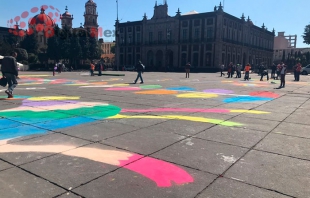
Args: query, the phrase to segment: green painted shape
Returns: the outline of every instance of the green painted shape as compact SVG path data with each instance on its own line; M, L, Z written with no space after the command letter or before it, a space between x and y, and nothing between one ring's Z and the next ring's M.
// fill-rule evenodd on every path
M84 107L75 109L67 110L63 110L47 111L43 112L25 111L2 112L0 112L0 116L8 118L11 117L21 117L29 119L49 118L52 119L63 119L72 117L74 115L79 116L90 117L94 115L98 118L105 118L117 115L121 110L122 109L118 107L113 105L108 105L106 106L100 106L88 107L90 108Z
M142 89L159 89L163 87L160 85L143 85L139 87Z

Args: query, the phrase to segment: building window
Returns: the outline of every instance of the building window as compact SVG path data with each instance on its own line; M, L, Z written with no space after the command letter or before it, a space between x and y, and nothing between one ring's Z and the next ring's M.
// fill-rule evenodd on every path
M183 29L182 35L184 36L182 36L183 40L187 40L188 36L187 38L187 29Z
M124 44L124 37L121 37L121 44Z
M128 43L131 44L132 42L132 35L130 33L128 36Z
M137 43L140 43L141 41L141 34L139 33L136 34L136 39Z
M183 21L182 23L182 27L188 27L188 21Z
M149 32L149 42L153 42L153 32Z
M200 20L195 20L194 22L194 26L200 26Z
M123 28L120 28L120 33L123 33L124 29L123 31Z
M171 41L172 35L172 34L171 30L168 30L167 33L167 40L170 41Z
M128 53L131 53L132 52L132 48L130 47L128 47Z
M207 25L213 25L213 18L209 18L211 19L207 19ZM225 21L225 20L224 19L224 21Z
M158 33L158 41L161 42L162 42L163 38L163 33L164 32L160 31Z
M128 32L132 32L132 27L128 27Z
M199 39L200 37L200 28L195 28L194 37L194 39Z
M225 18L224 20L224 24L226 27L227 22Z
M123 53L124 50L122 46L120 49L120 53Z
M141 27L139 26L137 26L136 29L137 32L140 32Z
M187 51L187 46L186 45L182 45L182 51Z
M199 51L199 45L194 45L193 47L193 51Z
M207 30L207 38L213 38L213 28L212 27L208 27Z
M207 52L208 51L212 51L212 44L207 44L206 47Z
M205 59L206 63L206 66L211 66L211 55L213 54L209 53L206 53Z
M140 53L140 47L136 47L136 52L139 53Z

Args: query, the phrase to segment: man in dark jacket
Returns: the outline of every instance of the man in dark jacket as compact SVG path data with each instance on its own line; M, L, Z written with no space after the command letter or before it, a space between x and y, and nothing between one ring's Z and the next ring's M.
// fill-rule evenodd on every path
M136 80L135 79L134 83L135 85L140 77L141 80L141 84L145 83L143 81L142 75L144 68L143 64L142 64L140 60L136 66L136 69L138 74Z
M16 60L17 54L18 53L14 52L10 55L12 56L7 56L3 58L1 70L2 74L2 76L6 78L8 82L8 90L5 91L5 92L8 96L8 98L13 98L13 91L15 87L16 87L18 83L16 79L18 76L18 69Z

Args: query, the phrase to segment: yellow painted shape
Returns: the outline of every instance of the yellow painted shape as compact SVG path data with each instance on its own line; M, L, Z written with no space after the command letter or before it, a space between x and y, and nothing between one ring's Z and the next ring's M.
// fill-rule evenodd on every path
M202 117L185 116L177 115L161 115L163 116L141 115L132 116L122 115L117 115L115 116L107 118L110 119L159 119L178 120L182 120L196 122L210 123L215 124L232 127L233 126L241 126L244 124L233 122L220 120L214 119L210 119Z
M112 84L112 86L117 87L129 86L129 84Z
M135 92L137 94L154 95L174 95L178 93L177 91L167 90L163 90L159 89L161 90L150 90Z
M210 93L206 93L192 92L194 93L190 93L180 94L176 96L179 98L214 98L219 97L217 96L219 95Z
M78 100L81 98L77 96L70 97L62 96L45 96L43 97L36 97L28 98L28 100L35 101L43 101L58 100Z
M270 112L261 111L251 110L230 110L231 113L241 113L256 114L270 114Z

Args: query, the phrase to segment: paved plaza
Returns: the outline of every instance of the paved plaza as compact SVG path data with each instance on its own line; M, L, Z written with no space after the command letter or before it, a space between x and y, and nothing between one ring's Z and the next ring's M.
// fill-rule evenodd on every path
M5 89L0 87L0 198L43 198L47 197L72 198L81 197L102 198L261 198L310 197L310 76L301 76L301 82L293 82L293 75L288 75L285 89L274 89L279 86L280 81L259 81L257 74L251 74L252 80L246 82L236 78L224 78L217 74L192 73L188 79L183 73L143 73L144 84L131 84L136 77L136 72L105 72L109 74L125 74L125 76L91 76L86 72L66 72L54 77L49 72L21 72L14 99L6 99Z

